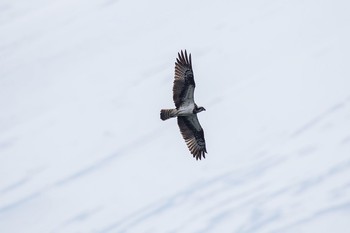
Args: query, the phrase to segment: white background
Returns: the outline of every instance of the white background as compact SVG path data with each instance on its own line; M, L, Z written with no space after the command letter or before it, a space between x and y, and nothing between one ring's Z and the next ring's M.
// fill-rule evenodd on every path
M350 228L350 27L349 1L289 0L179 1L71 0L0 0L0 233L72 232L199 233L207 232L254 233L301 233L348 233ZM208 152L206 160L197 161L191 157L181 136L175 119L163 122L159 118L160 108L173 108L172 91L175 58L181 49L187 49L192 55L196 85L195 99L198 105L208 109L198 115L205 132Z

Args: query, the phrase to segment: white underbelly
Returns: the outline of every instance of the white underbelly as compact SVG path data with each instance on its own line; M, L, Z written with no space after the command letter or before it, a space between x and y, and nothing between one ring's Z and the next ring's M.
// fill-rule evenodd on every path
M178 110L179 110L178 115L182 116L185 115L193 114L194 104L190 104L190 105L180 107Z

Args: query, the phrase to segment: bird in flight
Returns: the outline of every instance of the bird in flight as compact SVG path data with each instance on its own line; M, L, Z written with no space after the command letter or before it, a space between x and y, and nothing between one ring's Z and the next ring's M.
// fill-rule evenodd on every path
M160 113L160 117L162 121L172 118L177 117L177 120L180 131L191 153L197 160L205 157L206 147L204 136L204 132L197 118L197 113L207 110L203 107L198 107L194 100L194 93L195 85L194 76L192 68L191 53L188 57L185 49L185 53L181 50L175 63L175 77L173 85L173 98L176 108L174 109L161 109Z

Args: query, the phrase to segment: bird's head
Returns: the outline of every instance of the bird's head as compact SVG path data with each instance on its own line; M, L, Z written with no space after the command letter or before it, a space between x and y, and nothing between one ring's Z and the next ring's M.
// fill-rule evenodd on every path
M207 110L203 107L197 107L196 109L196 113L203 112L201 111L205 111Z

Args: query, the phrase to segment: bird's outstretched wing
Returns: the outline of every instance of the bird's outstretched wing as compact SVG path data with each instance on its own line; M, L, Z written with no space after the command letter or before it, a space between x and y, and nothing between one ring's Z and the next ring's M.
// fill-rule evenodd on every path
M194 102L194 95L193 97L195 87L194 76L192 68L191 54L190 53L188 58L187 53L185 49L185 52L181 51L181 53L178 53L178 58L176 59L175 66L175 79L173 85L173 98L176 108L178 108L185 102Z
M192 114L194 115L184 116L178 116L178 124L182 135L191 153L197 160L202 158L201 157L205 158L205 153L207 153L206 148L204 136L204 132L199 122L196 114Z

